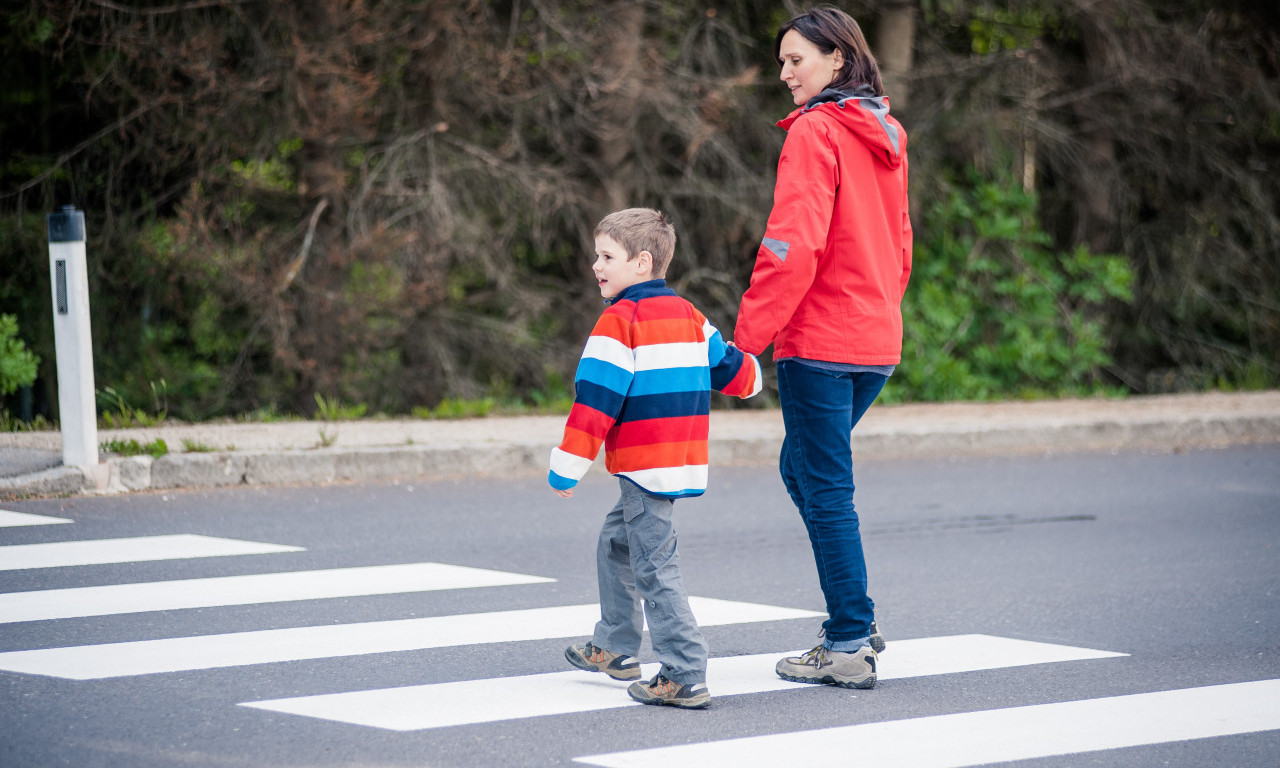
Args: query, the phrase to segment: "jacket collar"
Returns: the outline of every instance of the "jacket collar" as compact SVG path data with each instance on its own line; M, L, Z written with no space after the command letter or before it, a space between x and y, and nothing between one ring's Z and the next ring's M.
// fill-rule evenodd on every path
M643 298L658 296L675 295L674 291L668 287L665 279L655 279L633 285L626 288L611 299L605 299L605 306L610 306L618 301L629 300L637 301Z
M811 111L823 110L835 116L838 122L850 128L892 168L901 164L906 138L898 123L889 117L889 102L887 96L877 96L871 87L865 84L859 84L848 90L834 89L824 90L776 124L787 131L797 119Z
M834 102L843 107L845 101L852 98L866 98L875 99L884 97L878 97L869 85L860 83L848 89L827 89L807 101L802 111L807 111L823 103Z

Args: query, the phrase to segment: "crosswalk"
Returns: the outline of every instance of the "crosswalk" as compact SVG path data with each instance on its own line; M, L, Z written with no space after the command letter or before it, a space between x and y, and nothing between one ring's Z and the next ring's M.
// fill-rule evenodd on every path
M640 705L625 695L625 684L613 682L595 673L571 671L536 675L385 689L247 703L251 707L394 730L417 730L547 715L603 710ZM883 680L965 672L1035 664L1115 657L1123 654L981 635L966 635L894 642L893 665L884 665ZM818 687L800 685L782 680L772 671L780 653L713 658L708 665L708 687L719 697L787 690L819 691ZM642 665L642 673L651 676L658 671L658 664ZM430 706L437 701L450 701L447 711Z
M1280 679L1249 682L868 723L594 754L573 755L576 764L614 768L659 764L730 766L826 765L847 763L849 743L857 743L860 763L927 768L969 766L1280 729ZM239 670L299 660L336 659L357 665L363 656L442 648L477 648L512 642L580 638L599 616L596 604L576 604L373 621L333 621L325 624L0 651L0 675L29 675L72 681L119 680L202 670ZM556 582L550 577L435 562L412 562L0 593L0 625L378 595L403 595L494 587L540 590ZM465 726L499 727L504 723L640 707L625 696L626 685L597 674L555 668L549 672L240 701L233 710L396 733L425 732ZM880 681L970 673L983 670L1125 658L1126 653L981 634L895 640L880 662ZM79 566L302 552L304 548L287 544L184 534L73 540L36 544L0 544L0 570L73 569ZM785 648L770 653L713 657L707 681L717 700L743 696L765 708L772 693L804 691L816 698L831 689L782 681L772 672L776 659L798 650ZM821 616L814 611L695 595L690 602L701 626L734 626ZM69 524L74 520L0 510L0 528ZM645 664L643 674L654 675L657 665Z

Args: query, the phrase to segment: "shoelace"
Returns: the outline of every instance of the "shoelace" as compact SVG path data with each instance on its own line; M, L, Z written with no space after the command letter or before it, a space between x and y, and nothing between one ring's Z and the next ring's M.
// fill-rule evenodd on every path
M803 655L801 658L802 664L807 665L812 664L817 669L833 663L828 655L828 650L825 646L821 644Z
M677 689L676 684L659 674L650 682L648 686L655 695L664 696L675 692Z

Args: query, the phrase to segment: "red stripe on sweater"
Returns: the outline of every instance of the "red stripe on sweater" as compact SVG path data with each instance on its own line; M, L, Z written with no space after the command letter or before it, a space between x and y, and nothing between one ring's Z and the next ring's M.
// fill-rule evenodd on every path
M755 383L755 377L756 367L749 358L744 358L738 372L732 380L721 390L723 394L731 396L740 396L753 390Z
M610 441L610 449L625 449L667 442L676 439L685 439L707 441L709 433L709 417L705 415L649 419L619 423Z
M602 412L585 404L578 402L572 406L570 414L567 420L567 429L571 427L602 440L613 425L614 420Z

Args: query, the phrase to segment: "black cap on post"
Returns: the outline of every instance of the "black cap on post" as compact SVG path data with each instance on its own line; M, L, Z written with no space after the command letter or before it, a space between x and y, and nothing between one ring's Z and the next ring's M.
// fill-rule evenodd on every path
M49 243L81 242L85 240L85 230L84 213L77 210L74 205L66 205L58 212L47 214L47 229Z

